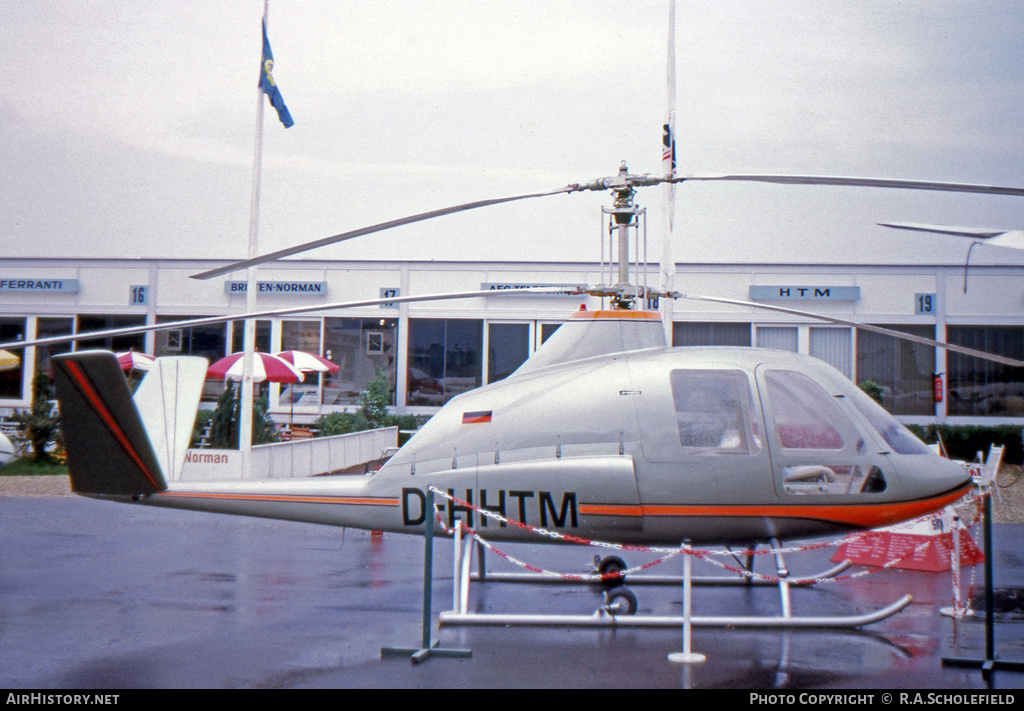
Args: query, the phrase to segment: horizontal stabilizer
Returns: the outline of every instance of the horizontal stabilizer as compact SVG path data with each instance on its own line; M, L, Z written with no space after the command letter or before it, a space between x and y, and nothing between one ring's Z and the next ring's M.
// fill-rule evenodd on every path
M165 480L123 374L114 355L105 351L86 351L52 357L54 379L70 473L72 490L79 494L102 496L135 496L153 494L166 488Z

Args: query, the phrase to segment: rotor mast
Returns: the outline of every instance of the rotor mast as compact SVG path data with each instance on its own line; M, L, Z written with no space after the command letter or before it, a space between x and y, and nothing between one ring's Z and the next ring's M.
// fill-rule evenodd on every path
M629 231L631 227L639 230L639 219L646 211L635 204L634 199L637 187L658 184L664 179L660 176L630 174L626 162L622 161L617 175L573 186L577 190L610 190L613 195L613 204L611 208L602 208L603 213L610 216L611 229L615 231L617 242L617 280L604 295L611 296L614 309L632 309L635 299L643 295L646 290L632 283L630 273L630 244ZM637 262L639 266L639 237L638 238ZM639 279L639 273L635 276Z

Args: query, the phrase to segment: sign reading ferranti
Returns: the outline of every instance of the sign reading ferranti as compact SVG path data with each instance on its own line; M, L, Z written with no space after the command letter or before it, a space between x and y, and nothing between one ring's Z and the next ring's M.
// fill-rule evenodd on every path
M750 300L821 300L844 301L860 301L860 287L854 286L782 286L752 285L749 289Z
M75 293L79 291L79 283L78 279L30 278L8 279L0 278L0 291L21 291L44 292L66 292Z
M272 282L257 282L257 294L294 295L326 295L328 290L327 282L299 282L276 281ZM225 293L230 294L245 294L247 290L247 283L243 281L227 281L225 285Z

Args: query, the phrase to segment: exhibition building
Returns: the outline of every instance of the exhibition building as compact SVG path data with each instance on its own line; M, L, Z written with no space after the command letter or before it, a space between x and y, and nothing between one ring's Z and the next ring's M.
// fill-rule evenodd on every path
M599 296L513 293L524 287L611 283L600 262L338 261L285 260L258 269L258 311L483 289L489 296L315 311L258 320L256 349L268 352L296 349L320 354L339 366L338 373L308 376L300 385L266 385L273 415L308 422L322 414L354 407L368 382L382 372L392 385L396 413L431 413L454 395L507 377L576 310L609 308ZM677 264L675 290L808 311L862 324L876 325L1016 358L1024 357L1024 282L1019 257L1004 264L992 259L965 267L951 259L947 264ZM676 300L670 305L650 303L671 318L670 336L674 346L723 345L780 349L810 354L829 363L858 384L874 383L887 409L907 423L1024 423L1024 373L1014 368L859 329L743 305ZM37 258L0 258L0 343L245 312L246 272L203 281L189 277L227 263L213 260ZM242 348L241 320L30 348L0 371L0 416L31 402L32 374L55 354L74 349L136 350L155 355L197 355L213 361ZM204 407L211 407L225 383L210 379L203 394ZM656 266L638 280L657 283Z

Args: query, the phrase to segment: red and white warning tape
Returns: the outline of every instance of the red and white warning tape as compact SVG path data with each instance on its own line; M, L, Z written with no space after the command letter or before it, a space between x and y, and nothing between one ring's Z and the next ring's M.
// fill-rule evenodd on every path
M636 567L603 576L599 574L582 575L545 570L520 560L496 548L472 529L463 525L463 529L488 550L516 565L532 572L567 580L596 581L606 578L623 576L653 567L684 552L730 572L756 580L771 582L787 582L795 584L820 584L852 579L890 568L915 555L931 544L927 540L902 556L879 566L848 575L819 578L782 578L760 574L717 561L714 556L760 555L782 553L795 553L831 547L855 541L859 538L872 535L875 531L867 531L831 541L781 549L761 549L741 551L645 546L598 541L560 533L512 520L492 511L475 506L435 487L429 487L430 491L465 510L470 510L500 523L564 542L623 551L665 554L659 558ZM943 512L939 512L891 527L890 531L910 528L924 521L940 518ZM455 533L448 527L435 504L434 515L447 535ZM982 493L966 501L977 501L979 512L981 497L991 494Z

